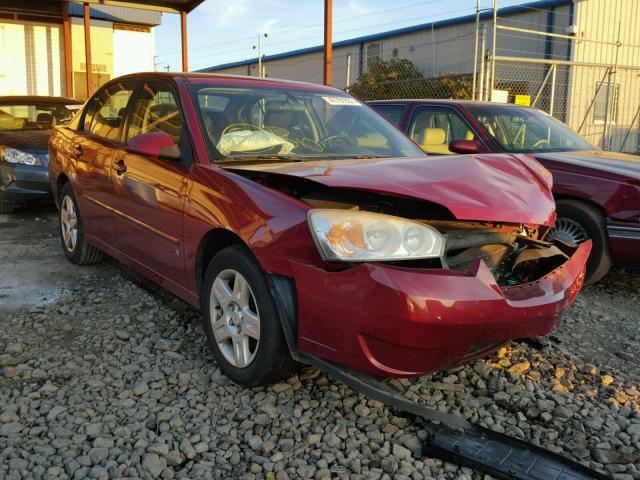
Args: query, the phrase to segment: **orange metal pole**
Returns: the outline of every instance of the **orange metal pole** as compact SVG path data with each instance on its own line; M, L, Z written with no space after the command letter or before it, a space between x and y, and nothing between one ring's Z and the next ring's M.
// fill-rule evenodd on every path
M187 14L184 10L180 12L181 20L181 33L182 55L182 69L184 72L188 72L188 49L187 26Z
M325 0L324 3L324 77L323 75L324 84L330 86L332 83L332 0Z
M69 12L69 2L64 2L62 6L63 12L63 27L64 49L65 66L66 94L69 98L73 96L73 86L72 63L71 27Z
M85 51L86 82L87 94L87 99L91 94L91 76L92 72L91 51L90 28L90 7L89 3L85 2L83 11L84 15L84 29Z

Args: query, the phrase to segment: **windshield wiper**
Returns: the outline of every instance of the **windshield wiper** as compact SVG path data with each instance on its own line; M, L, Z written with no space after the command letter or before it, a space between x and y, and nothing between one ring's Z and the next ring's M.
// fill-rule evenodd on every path
M257 155L237 157L227 157L221 160L217 160L216 163L229 163L251 161L301 161L302 159L298 157L283 155L279 155L270 154L266 155Z

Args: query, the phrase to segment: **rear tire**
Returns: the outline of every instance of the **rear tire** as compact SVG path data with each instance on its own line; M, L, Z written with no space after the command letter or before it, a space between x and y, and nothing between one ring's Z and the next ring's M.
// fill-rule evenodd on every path
M75 195L70 185L67 182L62 189L60 194L59 223L60 230L59 230L62 247L66 257L72 264L83 265L94 264L100 262L103 257L103 252L96 247L87 243L85 239L83 226Z
M0 214L7 214L12 213L15 209L15 204L8 202L4 201L0 201Z
M609 248L609 241L604 217L595 207L580 201L568 199L556 201L557 220L556 225L549 233L549 238L556 238L565 242L576 245L582 243L588 239L592 240L592 250L588 260L585 281L586 285L593 284L606 275L613 263Z
M238 384L245 386L258 386L272 384L287 378L296 370L296 364L291 357L284 337L280 320L268 284L265 273L247 249L239 245L234 245L223 249L214 256L207 269L200 297L203 326L210 346L218 364L225 375Z

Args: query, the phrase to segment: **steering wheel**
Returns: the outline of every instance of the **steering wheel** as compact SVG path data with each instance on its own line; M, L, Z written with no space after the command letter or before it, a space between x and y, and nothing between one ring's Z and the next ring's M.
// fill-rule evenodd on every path
M326 148L337 147L352 146L356 143L353 140L345 135L335 135L327 137L319 142L322 147Z
M550 144L549 140L545 139L540 139L531 147L533 148L537 148L543 145L550 145Z

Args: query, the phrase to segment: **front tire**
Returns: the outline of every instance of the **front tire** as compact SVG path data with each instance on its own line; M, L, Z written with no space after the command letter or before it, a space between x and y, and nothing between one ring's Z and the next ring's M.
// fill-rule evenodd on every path
M64 253L68 260L73 264L82 265L94 264L100 262L103 257L103 252L96 247L87 243L85 239L83 226L75 195L70 185L68 183L61 189L59 215L60 237Z
M607 274L613 264L610 252L605 220L602 214L594 207L580 201L567 199L556 201L557 216L556 225L549 233L549 237L557 239L573 245L578 245L587 240L592 240L592 250L588 260L585 281L585 285L589 285L598 281Z
M236 245L224 248L213 257L207 269L200 297L203 325L210 346L221 370L233 381L244 386L257 386L275 383L288 377L295 369L295 364L289 353L278 314L264 272L252 256L244 247Z

